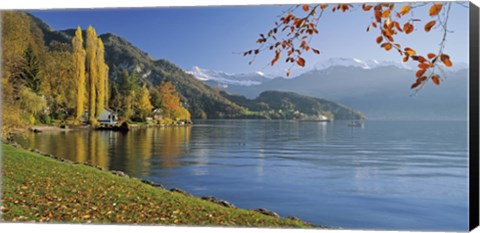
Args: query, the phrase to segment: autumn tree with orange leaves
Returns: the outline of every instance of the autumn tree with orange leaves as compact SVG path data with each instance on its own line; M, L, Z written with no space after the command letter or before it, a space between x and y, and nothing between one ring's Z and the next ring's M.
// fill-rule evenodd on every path
M182 105L180 97L174 85L170 82L163 82L161 86L158 88L161 98L162 105L162 109L165 115L169 118L176 121L186 121L190 123L191 119L190 113Z
M418 91L430 80L436 85L440 84L441 79L444 75L442 67L452 67L453 65L448 54L444 53L446 38L449 31L447 25L452 4L463 4L456 2L438 2L422 3L388 3L366 4L360 5L363 11L372 15L372 22L366 27L366 31L372 33L378 33L375 43L386 51L396 51L401 57L403 62L412 61L417 62L416 80L410 87ZM269 65L274 66L283 56L286 63L292 63L286 74L290 77L292 66L304 67L306 63L303 53L309 52L320 54L320 49L311 47L310 43L314 35L319 33L318 29L319 21L327 10L334 12L348 12L357 6L350 4L317 4L315 5L299 5L293 6L280 16L274 27L265 34L261 34L258 40L259 48L243 52L243 56L253 56L249 63L253 62L258 54L265 51L271 51L275 53ZM426 32L430 32L435 26L444 32L437 50L426 54L418 54L415 49L396 42L396 37L402 34L407 35L412 34L415 28L420 28ZM417 11L424 10L428 11L429 18L425 21L414 17L413 10Z

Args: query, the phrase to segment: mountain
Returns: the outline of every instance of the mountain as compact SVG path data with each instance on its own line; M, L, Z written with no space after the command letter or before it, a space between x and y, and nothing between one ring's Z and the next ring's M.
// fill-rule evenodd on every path
M195 67L191 71L186 72L174 64L164 59L156 59L136 47L125 39L111 33L99 35L105 45L105 60L109 68L109 78L111 82L118 82L120 73L125 69L131 72L136 72L142 80L151 87L157 86L164 81L169 81L175 86L193 118L292 118L288 113L296 112L315 117L322 113L328 113L338 119L344 118L348 115L359 118L366 118L363 114L343 105L323 99L317 99L288 92L266 92L254 101L241 96L232 95L206 84L226 85L250 87L272 81L272 78L259 72L248 74L233 75L228 73L211 71ZM76 29L69 29L61 31L55 31L41 20L32 15L29 15L42 32L47 47L60 45L69 47Z
M109 67L109 80L116 82L120 73L125 69L131 72L135 71L139 74L140 78L147 82L150 86L156 86L160 84L164 81L169 81L174 84L186 106L190 112L193 118L235 118L240 116L245 112L243 108L231 102L220 94L219 90L213 88L194 78L194 77L168 61L161 59L155 59L139 49L123 38L110 33L106 33L99 36L104 43L105 49L105 58L106 62ZM69 44L76 30L71 29L60 31L54 31L42 21L31 15L33 21L42 30L47 46L57 43Z
M240 106L244 106L248 109L251 118L284 119L316 120L321 119L322 115L331 119L341 120L364 119L368 119L365 115L346 106L333 101L306 96L291 92L266 91L261 93L258 97L252 100L240 95L230 94L226 92L222 92L222 95Z
M324 61L319 62L315 64L312 70L323 70L328 69L331 67L343 66L346 67L357 67L363 69L372 69L380 67L393 66L400 68L407 69L414 69L414 65L410 63L400 63L388 61L379 61L374 59L370 60L363 60L355 58L334 57Z
M242 73L236 74L219 71L204 69L197 66L193 66L191 70L185 71L192 75L196 78L207 83L213 87L217 87L223 89L227 88L230 86L242 86L247 87L261 84L270 80L275 77L268 76L263 73L259 71L254 73Z
M231 85L223 90L236 94L243 95L251 99L255 98L265 91L272 90L294 92L304 95L333 100L347 105L359 110L368 115L370 119L426 119L466 119L467 109L468 65L460 63L454 65L455 69L445 69L445 80L438 86L429 83L417 93L409 88L414 80L416 71L408 65L392 62L366 61L344 58L330 59L323 63L318 63L292 79L278 78L264 81L262 84L249 86Z

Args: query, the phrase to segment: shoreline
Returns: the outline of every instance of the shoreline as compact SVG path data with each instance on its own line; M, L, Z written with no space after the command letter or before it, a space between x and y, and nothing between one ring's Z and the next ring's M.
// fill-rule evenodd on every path
M168 191L174 193L178 193L186 197L207 201L214 204L231 209L254 211L263 215L275 218L281 220L283 219L297 221L301 223L314 228L323 229L336 229L336 228L312 224L294 216L282 217L277 213L267 209L262 208L250 209L246 209L238 208L233 204L225 200L220 199L213 196L206 196L202 197L193 195L179 188L166 189L163 184L153 182L148 180L130 176L122 171L113 170L105 169L96 165L93 165L86 162L82 163L70 160L55 156L55 155L42 152L37 149L28 148L24 148L19 144L14 141L12 142L4 142L2 143L19 149L34 153L43 157L47 157L64 164L68 164L83 165L89 167L94 168L100 171L109 173L122 178L133 180L137 180L144 184L154 188L163 190Z
M39 133L46 132L66 132L78 130L113 130L117 127L121 127L116 125L114 126L95 126L87 125L69 126L65 127L53 125L34 125L16 129L11 133L15 134L27 132ZM127 125L129 129L153 128L160 127L158 128L166 127L188 127L194 124L144 124L132 123Z

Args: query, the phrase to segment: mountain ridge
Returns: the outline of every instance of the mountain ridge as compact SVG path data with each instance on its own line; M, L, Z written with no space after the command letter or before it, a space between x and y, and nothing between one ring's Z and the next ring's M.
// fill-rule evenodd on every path
M259 85L243 86L230 84L225 86L213 84L226 91L235 94L243 95L253 100L263 92L268 90L291 91L304 95L333 100L361 110L372 119L466 119L467 109L468 66L462 67L467 64L456 64L457 70L445 70L441 84L437 86L429 83L418 93L410 89L410 85L415 79L415 70L405 68L384 63L384 65L375 67L348 66L340 65L329 66L324 69L310 69L295 77L287 79L279 78L268 80Z
M193 76L174 64L164 59L157 59L152 57L131 43L126 39L112 33L105 33L98 36L103 40L105 48L105 59L106 63L109 67L109 79L114 82L118 82L119 75L126 69L129 73L136 72L141 80L151 88L155 87L166 81L171 82L176 88L186 108L190 111L192 118L246 118L251 117L247 108L225 97L221 90L212 87L197 79ZM71 47L71 40L76 29L69 29L58 31L53 30L45 23L40 19L30 14L29 15L33 20L42 29L45 41L49 41L47 47L54 42L58 42ZM342 105L340 108L347 108ZM84 37L87 33L83 32Z

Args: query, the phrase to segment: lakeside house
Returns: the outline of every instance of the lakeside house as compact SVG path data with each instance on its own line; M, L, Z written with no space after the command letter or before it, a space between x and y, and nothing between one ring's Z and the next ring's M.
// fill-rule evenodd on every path
M152 118L155 120L161 120L163 116L162 113L163 115L163 110L160 108L155 108L152 112Z
M97 119L100 124L111 125L116 125L118 122L118 115L112 110L108 108L104 108L102 112ZM85 111L82 117L83 122L87 122L88 120L88 110L85 110Z

